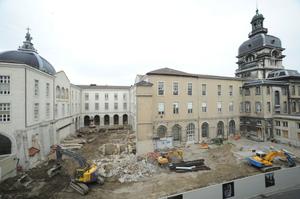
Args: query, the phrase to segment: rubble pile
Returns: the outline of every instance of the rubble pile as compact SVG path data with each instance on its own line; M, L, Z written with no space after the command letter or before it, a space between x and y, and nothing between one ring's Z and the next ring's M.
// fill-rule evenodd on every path
M100 160L95 161L98 166L98 173L102 176L108 178L114 178L118 180L118 181L122 183L127 182L135 182L142 178L150 176L155 173L157 172L157 167L143 159L139 161L136 155L132 154L127 154L123 153L119 155L104 156L106 157L100 159Z

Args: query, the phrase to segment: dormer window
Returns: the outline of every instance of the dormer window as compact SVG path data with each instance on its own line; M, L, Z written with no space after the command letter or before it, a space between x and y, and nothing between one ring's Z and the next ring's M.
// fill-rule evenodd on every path
M246 62L250 62L254 61L254 55L251 54L246 57Z

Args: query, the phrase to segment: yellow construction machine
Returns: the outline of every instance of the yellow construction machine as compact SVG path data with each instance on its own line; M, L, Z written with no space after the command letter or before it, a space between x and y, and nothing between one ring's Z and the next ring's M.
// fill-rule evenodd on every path
M274 150L267 153L265 153L261 151L257 151L256 154L256 155L247 158L248 164L257 168L264 172L267 172L279 169L282 167L275 167L273 166L273 162L274 158L278 157L285 158L287 161L289 167L292 167L296 165L296 164L292 157L291 158L291 154L284 150Z
M169 163L175 162L173 161L179 162L183 161L183 151L179 149L175 149L177 150L172 150L167 152L163 152L162 151L161 156L158 157L157 160L159 164L159 165L163 166L168 164Z
M103 178L97 173L97 166L94 164L88 164L86 160L83 157L76 153L67 149L62 149L58 144L54 149L56 153L57 163L55 167L51 168L48 172L49 177L51 177L59 173L61 169L61 165L60 162L62 159L62 155L66 155L72 158L78 162L80 166L80 167L76 169L75 174L73 179L71 179L70 186L72 188L78 192L83 195L87 194L89 190L87 184L96 182L99 184L103 184L104 182Z

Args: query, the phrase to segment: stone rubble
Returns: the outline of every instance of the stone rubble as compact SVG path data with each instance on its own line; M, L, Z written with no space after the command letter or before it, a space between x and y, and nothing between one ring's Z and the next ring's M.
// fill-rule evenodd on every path
M137 160L137 156L133 154L127 154L123 153L119 155L116 155L106 156L100 159L95 161L98 167L98 173L102 176L108 178L117 178L119 182L123 183L126 182L135 182L145 177L148 177L153 175L151 174L157 173L157 166L147 162L144 158L140 161Z

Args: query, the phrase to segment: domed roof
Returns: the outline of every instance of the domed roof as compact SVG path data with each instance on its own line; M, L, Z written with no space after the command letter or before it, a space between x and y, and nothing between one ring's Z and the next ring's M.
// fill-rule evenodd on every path
M241 56L254 50L259 49L259 48L268 46L271 47L281 48L281 40L278 38L274 36L261 33L255 35L246 41L241 44L239 48L238 55L239 56Z
M54 68L48 61L38 54L36 50L34 48L32 42L31 44L31 39L32 39L29 33L30 32L27 32L26 37L26 41L23 42L23 46L21 46L18 50L12 51L7 51L0 53L0 62L12 63L25 64L35 68L51 75L54 75L56 72Z

